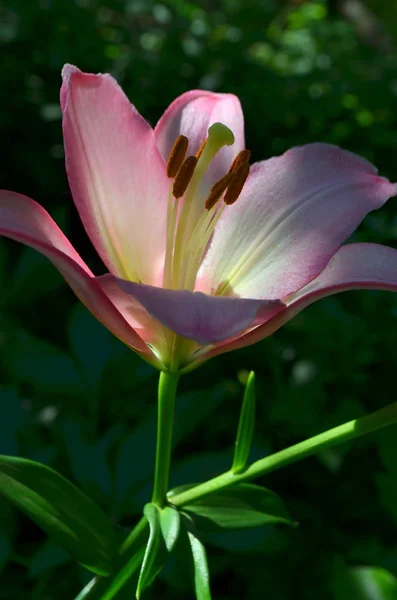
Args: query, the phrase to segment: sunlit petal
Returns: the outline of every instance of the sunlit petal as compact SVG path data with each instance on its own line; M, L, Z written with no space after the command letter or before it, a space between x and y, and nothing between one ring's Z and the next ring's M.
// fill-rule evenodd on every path
M168 182L165 172L164 162L158 150L152 129L131 104L115 80L109 75L86 74L69 65L63 71L64 80L61 95L67 172L74 199L88 234L110 271L120 276L153 284L160 280L165 243L166 209Z
M294 292L316 276L326 265L336 250L351 234L368 212L379 207L390 197L397 193L397 187L377 175L376 169L365 160L351 153L327 144L312 144L306 146L294 148L282 155L254 165L240 197L237 202L225 210L218 224L201 273L202 280L201 289L209 293L234 293L244 297L265 298L280 298Z

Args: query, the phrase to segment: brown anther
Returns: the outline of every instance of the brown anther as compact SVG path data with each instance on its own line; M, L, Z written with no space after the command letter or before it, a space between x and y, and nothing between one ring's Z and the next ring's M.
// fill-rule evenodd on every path
M230 205L234 203L238 198L242 190L250 170L250 166L248 162L243 162L233 173L234 177L228 187L224 197L224 201L226 205Z
M205 202L205 208L208 210L212 209L221 197L224 192L234 177L234 173L228 173L213 185L207 198Z
M202 143L195 155L197 159L199 159L202 153L207 142L208 137Z
M185 158L188 146L188 137L179 134L171 150L167 162L166 167L167 177L174 178L177 174Z
M240 151L235 158L232 163L229 170L229 173L232 172L236 171L240 166L240 165L249 161L251 155L251 151L246 149Z
M198 160L195 156L190 156L185 159L180 168L174 181L173 188L173 194L175 198L179 198L183 196L190 182L197 164Z

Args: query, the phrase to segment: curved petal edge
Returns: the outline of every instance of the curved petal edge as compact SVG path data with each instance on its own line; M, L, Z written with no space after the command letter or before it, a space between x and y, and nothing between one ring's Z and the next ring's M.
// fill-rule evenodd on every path
M178 335L193 340L202 345L212 344L223 341L272 316L283 310L284 304L278 300L256 300L237 298L209 296L200 292L193 292L185 290L177 290L163 289L130 282L118 279L119 284L123 290L129 293L155 318Z
M309 305L323 298L337 293L356 289L381 290L397 292L397 249L381 245L369 243L357 243L343 246L338 250L328 264L318 276L296 293L284 299L286 308L264 323L246 334L232 340L228 343L220 344L216 347L205 352L200 356L200 362L216 355L253 344L271 335Z
M146 356L149 361L153 353L130 326L98 284L90 270L74 249L68 240L50 216L38 203L27 197L17 193L6 191L0 191L0 235L13 239L33 248L48 258L60 272L78 297L99 321L105 326L117 337L125 343Z

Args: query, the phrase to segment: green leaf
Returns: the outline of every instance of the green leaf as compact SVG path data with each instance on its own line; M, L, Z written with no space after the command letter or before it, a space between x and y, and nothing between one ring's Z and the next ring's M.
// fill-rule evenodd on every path
M211 600L210 581L207 558L205 548L198 536L194 522L192 518L182 512L182 520L190 545L192 553L194 569L194 579L196 595L197 600Z
M171 506L167 506L160 511L160 524L161 530L168 552L172 551L176 542L177 541L180 529L180 515L177 509Z
M338 571L335 583L335 600L374 600L395 600L397 597L397 578L384 569L377 567L356 567L354 568L348 568Z
M96 577L91 580L78 595L74 600L109 600L125 598L129 600L134 598L138 580L139 569L141 565L145 552L145 548L147 544L148 523L146 519L142 519L133 530L133 540L129 535L127 539L120 548L114 559L114 566L112 574L108 577Z
M178 538L180 527L180 515L177 509L168 505L162 509L151 503L145 505L144 510L144 514L149 524L150 531L149 538L143 560L138 582L136 593L136 597L139 599L143 591L150 586L163 567Z
M111 557L116 537L109 520L100 508L65 478L47 466L25 459L1 455L0 460L0 492L53 538L57 543L70 552L77 561L96 574L107 575L111 572Z
M40 576L46 571L53 570L59 566L70 561L71 559L69 554L51 541L46 541L38 550L32 559L29 566L29 575L34 578Z
M26 383L32 386L41 393L50 395L57 394L69 394L81 389L81 377L72 359L57 346L32 335L24 331L20 331L11 337L5 358L7 367L15 380L21 383Z
M232 473L241 473L246 467L251 448L255 422L255 406L256 402L255 387L255 374L251 370L246 385L242 407L239 422L232 468Z
M18 454L18 430L23 427L26 421L26 416L22 407L22 402L15 388L0 389L0 452L7 454Z
M25 248L21 253L18 261L12 273L12 278L7 287L8 301L18 305L30 305L39 298L59 288L61 278L59 274L50 262L46 258L30 248Z
M149 524L150 532L149 537L144 556L138 581L136 592L136 598L139 599L144 591L150 586L161 570L167 557L167 549L161 528L160 519L160 510L154 504L150 503L145 505L144 510L144 514Z
M107 365L111 358L117 354L119 348L118 341L98 320L94 318L82 304L77 303L72 311L69 323L68 331L70 343L73 352L77 358L84 372L84 376L90 384L94 386L98 384Z
M194 503L184 506L184 510L194 514L196 523L204 528L215 530L224 529L241 529L279 523L296 526L296 522L292 521L281 499L273 492L260 486L249 484L240 484L230 488L214 493L201 499Z

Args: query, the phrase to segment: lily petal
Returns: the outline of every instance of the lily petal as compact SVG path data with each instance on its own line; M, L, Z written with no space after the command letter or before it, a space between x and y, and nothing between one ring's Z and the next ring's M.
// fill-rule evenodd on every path
M231 129L235 137L235 141L233 145L221 149L209 167L201 193L206 196L209 188L227 172L235 156L245 147L244 132L244 118L239 100L234 94L222 94L199 90L193 90L183 94L173 101L160 119L155 128L155 134L158 146L166 161L177 137L182 134L188 137L189 141L188 154L195 154L207 136L208 129L214 122L221 122Z
M397 292L397 250L386 246L369 243L357 243L343 246L338 250L323 271L307 285L284 301L288 304L286 309L265 322L260 326L244 335L207 352L200 359L204 360L221 353L253 344L269 336L309 305L320 299L337 293L355 289L373 289Z
M63 71L63 83L61 91L61 99L67 171L73 196L86 230L102 259L110 271L122 277L153 284L160 282L165 243L166 208L169 183L165 171L164 162L158 150L152 129L131 104L115 80L109 75L86 74L67 64Z
M48 258L60 272L78 297L94 315L100 321L115 335L125 343L148 357L154 357L151 351L128 323L96 282L94 276L48 213L38 203L23 195L8 191L0 190L0 234L25 244L37 250Z
M120 286L119 282L120 280L111 274L106 274L95 278L97 283L106 295L116 307L130 325L146 343L157 346L159 342L159 324L143 307L132 295L124 291Z
M291 312L297 309L301 310L306 306L319 299L340 292L355 289L372 289L392 291L397 292L397 249L373 243L357 243L346 245L340 248L331 259L325 269L313 280L296 293L291 295L286 302L288 306L287 311Z
M222 293L227 294L228 290L242 297L259 298L281 298L297 290L314 278L326 265L337 249L351 234L368 212L381 206L390 197L397 194L397 186L378 176L375 167L360 157L331 145L318 143L291 149L281 156L255 164L237 202L225 210L217 226L201 272L201 291Z
M180 336L193 340L202 345L216 343L240 333L255 324L273 316L282 310L284 306L282 302L275 300L270 301L233 298L212 297L198 292L165 289L119 280L120 287L130 294L155 318Z

